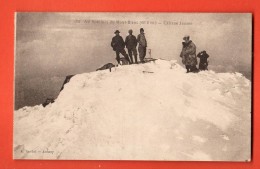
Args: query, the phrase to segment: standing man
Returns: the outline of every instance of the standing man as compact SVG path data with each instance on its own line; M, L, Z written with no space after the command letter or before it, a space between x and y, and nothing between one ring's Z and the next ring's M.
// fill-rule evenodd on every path
M138 50L141 63L144 63L144 59L146 55L147 42L145 37L144 30L142 27L140 30L140 33L137 38L137 42L139 43Z
M128 54L130 58L131 62L132 63L133 63L133 59L132 54L133 53L135 60L135 64L137 64L137 52L136 48L137 44L137 40L135 36L131 34L134 32L131 29L127 32L129 32L129 34L126 38L125 41L126 47L128 50Z
M191 41L189 36L186 36L183 38L184 42L182 42L183 48L182 46L182 50L180 56L181 58L182 56L182 63L186 66L187 72L187 73L192 72L197 72L198 70L196 66L197 65L196 48L195 44Z
M126 53L125 48L124 50L125 44L123 38L118 34L120 33L119 30L117 30L113 33L115 33L115 35L112 39L111 45L113 49L116 53L116 59L119 65L120 63L120 58L119 54L121 53L125 58L128 62L129 64L130 62L130 61L127 54Z

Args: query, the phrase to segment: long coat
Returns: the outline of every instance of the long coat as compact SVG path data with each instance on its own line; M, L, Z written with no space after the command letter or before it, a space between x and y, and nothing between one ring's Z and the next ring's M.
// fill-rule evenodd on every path
M183 42L182 44L183 46L180 56L181 58L182 56L182 63L185 65L196 66L197 64L196 48L195 44L191 41L190 41L187 43Z
M114 51L119 51L123 49L124 49L125 45L123 38L119 35L117 35L113 37L111 43L111 47L112 47Z

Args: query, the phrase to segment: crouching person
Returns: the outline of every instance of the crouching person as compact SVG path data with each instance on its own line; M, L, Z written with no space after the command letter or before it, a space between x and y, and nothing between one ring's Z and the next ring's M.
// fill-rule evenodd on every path
M199 52L197 56L199 59L200 57L199 70L208 70L208 67L207 69L208 65L208 60L206 60L210 57L209 56L206 52L205 50L200 52Z

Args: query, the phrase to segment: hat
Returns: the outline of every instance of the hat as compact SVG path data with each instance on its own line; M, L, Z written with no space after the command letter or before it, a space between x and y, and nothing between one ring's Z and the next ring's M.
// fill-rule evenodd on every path
M119 32L121 31L117 30L113 33L121 33Z
M189 40L190 38L190 36L189 35L185 35L183 38L183 40L187 40L185 39Z
M144 29L142 28L140 28L140 31L144 31Z
M129 32L133 32L133 30L131 28L128 32L131 33Z

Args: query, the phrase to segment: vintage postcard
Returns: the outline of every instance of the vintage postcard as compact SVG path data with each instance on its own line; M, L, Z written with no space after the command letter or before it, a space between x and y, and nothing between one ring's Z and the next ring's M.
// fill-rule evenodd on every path
M86 12L79 13L66 13L44 12L40 13L26 12L18 12L15 19L15 89L13 159L88 160L137 160L170 161L251 161L252 65L252 14L248 13L111 13Z

